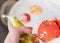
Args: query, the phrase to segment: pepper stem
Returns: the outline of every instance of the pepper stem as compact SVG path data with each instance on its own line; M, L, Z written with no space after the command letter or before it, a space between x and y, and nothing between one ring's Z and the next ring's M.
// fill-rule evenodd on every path
M49 26L50 25L50 21L46 20L46 24L44 25Z

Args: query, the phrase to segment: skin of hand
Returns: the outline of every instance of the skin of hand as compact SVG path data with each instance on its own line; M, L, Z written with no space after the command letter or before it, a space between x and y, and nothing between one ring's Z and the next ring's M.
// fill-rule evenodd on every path
M19 27L15 28L9 29L9 32L5 40L4 39L4 43L19 43L20 38L19 38L23 32L24 33L28 34L32 33L32 28L30 27Z

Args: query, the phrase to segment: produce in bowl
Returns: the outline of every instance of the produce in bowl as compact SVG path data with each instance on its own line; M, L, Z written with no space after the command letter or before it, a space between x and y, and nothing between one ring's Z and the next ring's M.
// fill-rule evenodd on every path
M27 13L25 13L20 16L20 21L24 23L29 23L30 21L30 15Z
M59 28L57 24L55 23L57 22L47 20L43 21L40 25L38 29L38 34L41 36L39 37L46 41L49 41L54 39L58 37L59 33Z

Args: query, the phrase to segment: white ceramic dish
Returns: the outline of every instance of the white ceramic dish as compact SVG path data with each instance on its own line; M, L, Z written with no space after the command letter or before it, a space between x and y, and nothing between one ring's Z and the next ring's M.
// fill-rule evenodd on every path
M22 13L28 13L31 17L31 21L28 23L23 25L30 27L30 26L33 27L33 33L37 33L38 32L38 28L40 24L43 20L51 19L55 17L58 18L60 18L60 7L59 6L55 4L50 1L46 0L21 0L17 2L11 10L9 14L9 16L15 16L19 19L21 18L19 18L21 14L22 16ZM29 9L31 5L39 5L42 9L42 13L38 14L40 15L35 15L31 14L31 11L30 13ZM12 26L9 20L8 22L8 28L11 28Z

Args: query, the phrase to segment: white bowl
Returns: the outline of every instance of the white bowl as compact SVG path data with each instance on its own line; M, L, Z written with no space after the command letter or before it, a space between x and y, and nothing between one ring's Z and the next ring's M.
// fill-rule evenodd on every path
M54 18L54 17L59 18L60 18L60 7L56 4L48 0L21 0L19 1L14 5L9 14L9 16L15 16L19 19L21 18L19 18L21 14L22 16L22 13L28 13L31 17L31 21L28 23L26 24L22 23L26 26L29 27L33 27L33 31L31 32L36 33L38 32L38 28L40 24L43 20L48 20ZM29 9L31 5L39 5L42 9L42 13L38 14L40 15L35 15L31 14L31 11L30 13ZM10 21L8 21L8 28L11 29L12 27L12 23L11 25Z

